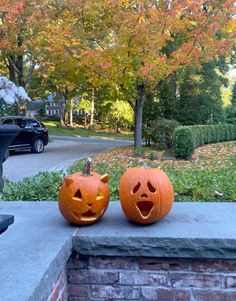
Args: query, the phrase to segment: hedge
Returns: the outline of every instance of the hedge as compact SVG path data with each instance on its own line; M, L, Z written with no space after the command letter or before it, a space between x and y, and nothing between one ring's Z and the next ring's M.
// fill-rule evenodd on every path
M179 125L180 124L176 121L174 120L170 120L163 118L151 121L149 126L143 127L143 137L145 138L147 147L148 146L150 146L150 142L152 142L155 149L166 150L164 149L172 148L172 139L174 131Z
M217 125L207 125L185 126L180 126L174 131L172 143L174 153L176 158L189 159L194 152L195 148L202 145L207 144L225 141L236 140L236 124L219 124Z

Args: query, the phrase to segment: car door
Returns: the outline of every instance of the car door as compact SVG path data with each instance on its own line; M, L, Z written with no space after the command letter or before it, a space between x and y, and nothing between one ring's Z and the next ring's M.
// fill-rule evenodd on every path
M15 124L19 126L21 129L20 133L18 135L15 139L15 145L20 148L30 147L31 143L33 129L32 128L27 120L27 119L20 118L16 118L15 120Z
M8 117L10 118L7 118L3 119L2 124L10 125L14 125L15 123L15 122L14 118ZM14 146L18 144L18 134L14 139L9 147L10 150L13 146Z

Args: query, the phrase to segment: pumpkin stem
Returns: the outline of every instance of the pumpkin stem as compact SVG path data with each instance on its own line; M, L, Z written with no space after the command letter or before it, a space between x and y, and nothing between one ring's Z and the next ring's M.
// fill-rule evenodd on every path
M84 166L82 172L82 176L89 176L91 175L90 170L91 162L92 162L91 158L89 158L85 160Z

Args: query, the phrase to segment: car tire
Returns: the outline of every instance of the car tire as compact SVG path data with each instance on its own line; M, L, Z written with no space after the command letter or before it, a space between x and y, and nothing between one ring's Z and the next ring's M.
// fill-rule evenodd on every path
M35 139L32 145L31 151L34 153L42 153L44 149L44 144L42 139L38 138L36 139Z

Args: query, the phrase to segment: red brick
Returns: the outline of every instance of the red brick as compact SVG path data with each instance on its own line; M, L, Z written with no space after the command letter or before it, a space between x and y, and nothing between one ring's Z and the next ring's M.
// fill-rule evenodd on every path
M63 290L67 290L66 286L67 286L66 272L67 271L63 270L60 275L57 281L54 286L50 295L48 298L48 301L59 301L60 299L61 294Z
M87 257L83 256L80 255L76 253L72 253L72 255L70 257L69 261L67 263L67 269L83 269L87 267L87 263L86 261Z
M222 278L220 275L206 275L202 274L184 273L174 273L172 274L171 275L171 282L174 288L175 287L186 287L205 288L221 288Z
M195 260L193 263L193 270L199 272L220 272L218 271L227 272L236 272L236 261L234 260L212 260L208 259L210 260Z
M48 301L56 301L58 299L59 293L59 286L57 285L54 289L51 295L49 296Z
M61 293L60 297L60 301L67 301L68 300L68 296L66 286L65 288L66 290L63 290Z
M111 300L118 299L131 300L135 299L139 299L139 289L134 287L128 286L109 286L97 285L93 285L90 287L90 291L91 297L95 298L95 300L100 298L111 299Z
M99 256L97 257L89 257L88 265L91 267L101 269L137 269L138 266L136 262L135 258L131 257L109 257Z
M228 288L236 288L236 275L232 276L226 276L225 279L225 287Z
M118 272L107 271L93 270L81 270L80 271L72 270L68 272L68 282L74 284L113 284L117 282L118 282L119 277Z
M148 258L140 257L139 259L138 257L138 262L140 269L151 270L190 270L191 268L191 260L177 259L172 260L163 258Z
M141 289L141 295L142 299L140 300L144 300L163 301L190 301L190 292L186 290L180 289L168 289L149 287L144 287L142 288Z
M170 282L167 273L160 273L134 272L120 272L120 277L119 282L120 284L129 285L153 285L170 286Z
M65 269L61 274L58 281L59 287L65 287L67 284L67 273Z
M89 290L88 286L83 285L69 284L68 285L68 294L69 298L73 296L84 298L90 298L88 297L89 295Z
M202 291L200 290L193 290L193 294L196 301L232 301L236 300L236 293L235 291L231 292L227 291L207 290Z

